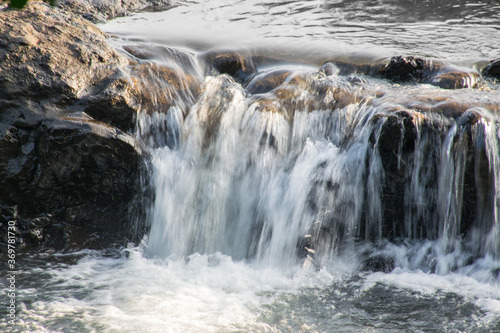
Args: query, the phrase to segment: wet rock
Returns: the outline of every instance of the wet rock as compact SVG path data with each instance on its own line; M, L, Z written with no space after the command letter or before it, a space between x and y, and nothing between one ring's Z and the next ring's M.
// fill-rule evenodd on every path
M210 51L202 55L201 54L201 59L207 64L208 68L216 71L221 74L227 74L233 77L238 83L243 83L248 81L255 70L253 62L250 56L244 52L230 51Z
M2 224L14 221L18 230L19 246L48 246L62 248L103 247L133 239L131 214L138 208L135 204L140 188L138 184L144 153L136 139L125 131L134 128L136 114L153 104L147 100L156 97L147 94L147 79L158 72L144 70L134 78L132 67L138 64L107 44L105 34L88 21L69 13L40 3L29 3L23 11L0 10L0 125L0 204L3 208L0 218ZM172 76L156 75L157 82L170 80ZM2 228L1 241L5 241L6 228Z
M167 0L122 0L118 1L108 0L61 0L56 3L60 9L71 12L94 23L103 23L107 20L122 16L128 15L132 12L142 10L148 11L165 10L172 8L171 1Z
M500 59L495 59L497 60L492 60L482 71L482 75L485 76L494 78L498 80L500 80Z
M429 83L435 86L445 89L452 89L473 88L477 86L480 77L479 73L475 72L465 72L456 70L452 70L447 72L441 73L434 76L429 80Z
M336 65L330 62L326 62L320 69L320 72L324 73L326 76L335 75L339 74L340 70Z
M461 205L456 215L451 216L457 235L467 238L476 230L489 230L492 218L488 212L494 211L492 200L494 190L490 184L494 183L486 149L485 126L493 117L486 109L477 107L463 110L466 106L459 103L455 105L448 100L442 98L441 102L456 110L444 114L440 112L438 116L431 106L426 111L400 110L390 111L375 117L373 121L382 127L375 126L370 140L379 153L384 175L383 185L381 186L382 216L381 230L383 238L396 242L409 237L417 239L437 239L442 231L436 222L443 218L439 205L438 178L444 163L454 163L450 166L456 173L452 191L458 195L454 199ZM438 144L443 143L449 131L455 123L457 127L456 135L452 138L449 161L443 161L442 150ZM420 199L418 191L425 190L426 196ZM415 192L409 191L409 183L412 187ZM411 218L412 224L404 223ZM366 233L362 226L361 234Z
M376 64L357 63L353 63L345 61L337 60L332 60L325 63L322 68L325 70L327 75L332 75L329 72L344 76L354 74L359 74L374 75L380 70L381 66ZM335 69L328 64L333 64L337 69L337 71L331 71Z
M140 191L138 182L142 158L142 151L137 141L131 136L106 124L88 119L61 118L45 121L35 130L29 133L11 126L3 125L3 138L0 142L3 151L8 152L8 156L0 162L0 186L3 190L0 194L0 202L8 206L15 206L21 232L20 236L25 244L31 245L55 242L61 244L61 232L57 232L55 224L60 223L59 229L67 231L78 227L83 235L99 234L101 247L122 240L126 237L132 238L130 231L130 218L136 193ZM82 241L64 245L76 247L83 246ZM7 215L2 212L4 221L14 214L9 211Z
M381 231L381 236L392 241L399 237L404 236L406 232L404 223L405 217L405 195L408 182L411 177L410 161L414 152L418 132L417 125L421 116L418 112L396 111L385 116L375 117L374 122L380 122L381 126L380 131L372 132L370 140L374 146L378 149L384 173L384 183L381 187L381 194L383 209L382 215L383 219ZM360 232L365 233L364 229Z
M148 63L140 60L153 60L159 65L172 68L176 66L175 70L181 70L191 76L199 76L203 75L199 71L198 65L196 62L195 54L191 52L170 47L161 46L142 43L137 43L123 46L124 50L138 60L138 63L143 64Z
M293 72L289 70L283 69L278 69L276 70L269 71L257 75L250 81L246 87L247 91L252 94L260 94L269 92L274 89L284 84L287 79L291 76L293 76ZM299 79L295 79L296 81Z
M187 102L194 102L201 92L201 87L202 81L200 76L190 75L182 70L175 68L170 68L166 66L160 66L153 63L141 63L131 67L132 74L138 82L138 86L142 87L138 92L140 103L140 107L146 112L165 112L173 105L173 101L183 100ZM156 87L155 91L152 91L146 87Z
M411 56L405 57L400 56L396 56L391 58L390 62L383 67L382 67L380 71L381 75L388 79L398 82L404 82L414 80L418 80L423 79L426 62L424 59L419 58Z
M395 267L395 262L393 258L387 257L383 255L374 255L365 259L361 267L361 271L368 271L377 272L390 273Z
M120 86L114 82L124 76L129 60L115 51L106 41L106 35L88 21L42 4L32 3L21 11L0 11L0 45L7 46L0 49L0 68L2 72L0 79L0 98L11 101L16 100L34 114L53 115L60 109L91 109L93 96L88 104L84 101L87 97L101 94L107 96L111 87ZM132 107L126 109L119 103L112 104L107 113L89 112L97 119L101 119L124 129L131 129L134 119L133 106L135 102L127 90L123 88L120 93L124 101ZM26 104L27 100L34 101L31 105Z
M138 113L153 108L167 113L172 96L167 94L162 101L161 92L157 95L151 93L150 84L174 86L180 94L189 89L189 94L196 94L200 88L199 78L183 73L176 73L168 67L146 62L135 62L113 48L106 41L107 36L89 21L43 4L30 3L23 11L0 11L0 47L0 69L3 73L0 77L0 105L2 121L8 123L16 119L36 125L45 116L57 116L67 111L83 111L95 119L102 121L126 131L133 130ZM173 51L170 56L175 56Z
M480 79L479 73L475 71L466 71L450 66L438 61L434 61L410 56L408 57L397 56L392 58L389 63L382 67L379 71L380 75L395 82L407 82L412 81L416 83L428 83L444 89L452 89L473 88L477 87Z

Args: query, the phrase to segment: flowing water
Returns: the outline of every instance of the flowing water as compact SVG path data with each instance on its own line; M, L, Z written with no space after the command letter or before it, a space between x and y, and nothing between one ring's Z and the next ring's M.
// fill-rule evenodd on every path
M498 112L500 86L491 80L481 89L444 90L427 84L396 84L381 78L361 74L341 75L334 64L322 65L329 58L377 64L399 54L427 57L472 71L498 56L500 41L500 3L493 1L312 1L178 1L169 11L140 13L106 23L100 27L112 35L117 48L146 50L153 62L172 69L182 82L197 81L203 83L199 94L175 85L150 85L151 96L174 101L168 110L153 106L138 116L137 137L149 147L152 166L147 175L154 193L147 219L151 229L141 244L122 249L68 253L40 253L18 257L23 266L18 279L19 331L32 332L500 332L500 132ZM214 48L237 49L251 56L282 60L256 66L256 75L242 84L226 74L213 73L205 61L204 53ZM274 89L264 88L265 77L279 76L285 70L286 78ZM469 106L454 116L446 110L451 102Z

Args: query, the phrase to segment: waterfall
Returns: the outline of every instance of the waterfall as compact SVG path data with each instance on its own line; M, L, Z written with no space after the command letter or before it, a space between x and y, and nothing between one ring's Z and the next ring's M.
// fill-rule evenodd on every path
M238 260L248 260L271 266L289 266L305 261L318 267L327 265L338 256L371 257L373 253L387 253L388 246L403 246L405 255L388 254L396 264L444 274L485 256L498 257L500 244L497 212L500 204L499 136L496 117L485 109L474 108L456 117L410 109L395 109L392 102L375 99L376 94L364 79L326 74L313 68L299 70L301 79L286 80L276 89L250 94L251 84L237 82L226 74L201 75L202 69L197 70L200 80L204 80L199 96L169 92L170 97L177 96L170 109L140 114L138 136L149 142L152 159L152 183L154 198L150 211L151 228L147 242L149 256L182 258L195 253L207 254L220 252ZM344 102L345 96L358 94L360 84L365 91L363 96Z

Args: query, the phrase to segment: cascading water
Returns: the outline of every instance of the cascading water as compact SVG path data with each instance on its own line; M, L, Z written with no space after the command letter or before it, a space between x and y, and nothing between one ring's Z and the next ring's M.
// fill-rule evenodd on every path
M194 253L209 254L219 252L237 259L246 259L273 266L290 266L307 258L320 267L336 256L349 255L361 260L368 243L376 248L388 240L396 244L415 244L428 241L433 242L426 255L415 261L410 250L405 261L413 261L412 268L445 274L484 256L498 257L498 202L495 183L498 176L498 140L495 116L483 109L467 111L458 119L412 111L409 133L405 133L404 117L397 118L398 124L388 124L392 104L373 101L369 96L336 108L338 89L355 96L359 87L353 77L343 77L311 69L301 73L304 82L299 87L291 80L270 92L253 96L227 75L208 76L203 85L202 94L191 107L185 119L173 117L167 128L179 128L172 147L165 146L153 150L153 183L156 195L151 214L152 225L148 241L149 256L184 257ZM384 218L385 201L383 188L389 185L391 174L403 170L401 204L404 212L403 219L390 226ZM395 129L399 132L397 149L392 152L397 160L397 170L386 169L378 148L381 134ZM279 98L272 100L272 109L261 101L279 94L281 89L301 89L291 99ZM464 212L464 200L473 200L476 206L468 204L469 212ZM166 133L160 131L155 134L160 143ZM474 177L466 174L472 167ZM318 95L318 86L326 91Z
M499 84L476 73L498 55L498 4L493 1L474 2L394 1L178 1L167 12L146 12L108 22L101 26L131 59L134 80L146 87L135 133L148 152L147 169L144 175L146 220L149 230L142 243L122 249L71 253L39 253L23 258L18 293L20 332L500 332L500 169ZM405 83L384 75L379 65L398 54L427 58L430 71ZM449 86L439 70L469 74ZM434 81L425 75L438 75Z
M311 231L316 230L315 242L320 236L320 228L356 229L363 205L364 190L361 184L369 135L368 119L376 110L363 106L339 110L348 124L342 133L330 125L325 126L332 117L332 113L319 110L308 113L302 110L289 110L289 116L274 112L258 111L258 104L246 97L240 85L226 76L208 77L205 83L204 93L193 107L185 122L179 150L161 149L156 151L154 156L156 196L152 214L152 227L149 240L149 249L152 255L167 256L173 254L184 256L195 252L212 253L219 251L237 258L256 258L271 264L296 262L298 246ZM347 136L354 136L345 147L336 146L328 138L332 133L338 142L345 141ZM356 171L347 175L343 174L348 168ZM335 238L330 241L335 246ZM357 126L356 122L366 123Z

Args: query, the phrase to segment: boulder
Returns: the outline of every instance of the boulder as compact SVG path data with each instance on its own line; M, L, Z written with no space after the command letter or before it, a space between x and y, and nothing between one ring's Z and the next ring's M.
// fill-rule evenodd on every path
M39 3L29 3L24 10L0 10L0 126L0 218L2 243L6 240L8 222L16 224L19 246L46 246L60 248L104 247L115 243L120 244L141 236L141 232L135 233L132 216L140 211L137 201L141 192L139 181L146 155L137 139L128 133L134 129L137 113L148 107L148 98L157 98L147 93L148 78L152 76L159 82L171 80L171 75L156 75L158 67L148 63L142 64L143 68L154 67L155 71L143 70L135 75L138 62L108 45L106 35L90 22L76 15ZM154 106L171 101L155 101Z
M390 58L390 62L380 68L378 72L381 76L394 82L402 82L427 83L445 89L450 89L477 88L480 80L480 74L476 71L462 70L446 64L442 62L410 56L406 57L400 56Z
M20 11L14 10L4 10L0 12L0 68L2 72L0 79L0 98L6 103L21 103L26 111L44 116L58 114L60 110L71 110L84 111L95 118L127 130L133 128L137 101L133 89L127 89L134 85L127 80L126 69L130 61L111 47L106 41L106 35L90 22L79 17L58 10L43 4L29 3L26 8ZM96 99L101 103L103 99L111 101L106 113L95 112ZM21 108L16 106L8 108L9 117L19 117ZM6 116L2 108L2 117Z
M36 245L56 244L77 248L86 245L95 247L107 245L127 239L133 239L130 222L136 196L141 191L139 182L143 155L141 147L134 137L104 123L85 117L77 118L72 117L46 119L33 131L2 124L0 146L3 154L0 163L0 201L4 207L15 207L16 214L8 213L18 221L21 239L19 244ZM60 237L68 237L78 229L78 239L66 241ZM2 213L4 222L10 219ZM91 234L94 243L89 242Z
M257 75L250 81L246 87L246 90L251 94L261 94L269 92L282 85L284 85L285 81L293 81L304 80L293 75L293 71L285 69L276 69L261 73Z

